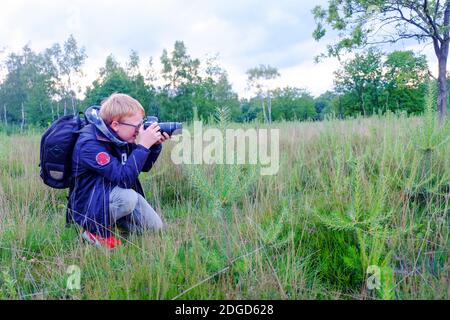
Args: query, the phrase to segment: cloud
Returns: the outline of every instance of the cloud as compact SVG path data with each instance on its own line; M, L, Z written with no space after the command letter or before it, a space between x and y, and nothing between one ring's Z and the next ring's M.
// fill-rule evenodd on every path
M2 10L0 14L0 48L6 46L9 51L18 51L29 42L34 50L40 51L56 43L62 44L70 34L74 35L79 45L85 47L88 58L84 69L87 76L84 82L91 82L109 54L113 54L120 62L125 62L131 49L138 51L142 62L147 62L149 57L158 62L164 48L171 51L176 40L183 40L191 56L201 58L210 53L220 53L221 64L228 72L235 89L241 94L245 94L246 70L259 64L269 64L278 68L282 75L279 80L282 84L301 85L314 93L332 88L330 72L336 64L329 62L321 66L312 64L314 56L325 51L325 46L330 37L319 43L312 40L312 33L315 26L311 10L317 4L325 4L327 0L304 1L292 0L267 1L257 0L237 0L233 1L205 0L184 1L180 0L151 1L131 0L124 1L114 0L72 0L68 7L66 2L53 0L7 0L2 2Z

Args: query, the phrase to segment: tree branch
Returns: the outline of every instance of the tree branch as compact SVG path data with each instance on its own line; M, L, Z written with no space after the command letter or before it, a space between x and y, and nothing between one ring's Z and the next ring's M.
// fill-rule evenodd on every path
M410 34L406 35L402 35L394 38L395 37L391 36L391 40L384 40L380 41L368 42L365 44L369 45L388 44L396 43L401 40L414 38L421 39L427 37L431 37L430 35L416 34Z
M405 3L404 6L408 8L412 12L410 13L415 12L420 19L424 22L427 27L430 27L430 30L426 29L422 26L420 28L425 31L425 32L434 36L435 32L433 29L433 26L430 26L429 23L428 19L420 9L420 6L416 6L411 2L409 3ZM416 26L419 26L417 22L413 21L413 19L406 19L404 20ZM425 2L424 6L426 6L426 0L424 0ZM399 5L397 2L397 7L399 7ZM439 34L436 35L439 37Z
M429 69L427 69L428 73L429 76L436 81L437 81L437 78L433 75Z
M440 58L441 54L441 48L439 47L439 43L437 39L435 38L433 38L433 43L435 51L437 57Z
M424 33L429 34L430 34L430 30L427 30L427 29L416 22L411 18L411 19L406 18L403 13L403 12L398 5L396 8L392 8L396 11L399 12L401 19L402 20L407 22L415 26L424 32Z
M440 6L440 0L437 0L437 2L435 8L434 18L436 19L437 15L439 10L438 10Z
M432 18L429 14L428 9L428 1L426 0L424 0L424 5L423 3L424 8L424 12L425 16L427 19L429 24L433 30L434 35L435 35L442 44L443 40L440 36L435 23Z
M450 23L450 0L447 0L445 6L446 6L444 14L444 21L443 25L445 29L446 27L447 29L444 33L444 38L447 42L449 40L450 30L447 28L449 27Z

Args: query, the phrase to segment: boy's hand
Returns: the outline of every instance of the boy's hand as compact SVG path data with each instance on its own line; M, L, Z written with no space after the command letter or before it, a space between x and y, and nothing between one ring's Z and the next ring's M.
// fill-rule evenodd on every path
M165 131L162 135L161 139L157 142L154 144L160 144L167 140L169 140L171 138Z
M160 128L156 122L150 125L145 131L142 125L139 131L139 144L147 148L148 149L153 145L161 140L162 136L160 132Z

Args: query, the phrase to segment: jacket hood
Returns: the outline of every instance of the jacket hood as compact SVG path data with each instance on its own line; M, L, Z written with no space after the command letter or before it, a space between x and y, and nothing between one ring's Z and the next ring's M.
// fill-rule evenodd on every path
M99 115L100 106L91 106L85 111L85 115L88 122L89 123L94 125L98 131L100 131L108 140L121 147L127 145L128 143L127 142L120 139L113 130L111 130L104 122L103 120Z

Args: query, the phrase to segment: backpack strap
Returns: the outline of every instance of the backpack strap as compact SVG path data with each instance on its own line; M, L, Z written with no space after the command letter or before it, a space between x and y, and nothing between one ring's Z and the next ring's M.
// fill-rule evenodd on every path
M85 114L81 111L79 113L78 111L77 124L80 131L84 126L88 124L89 122Z

